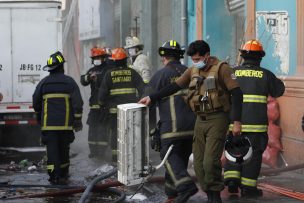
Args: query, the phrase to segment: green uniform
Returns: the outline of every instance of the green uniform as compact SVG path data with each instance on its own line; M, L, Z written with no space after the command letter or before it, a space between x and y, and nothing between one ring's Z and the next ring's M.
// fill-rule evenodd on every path
M194 166L195 172L202 189L205 191L220 191L224 189L224 186L221 174L222 170L221 161L220 159L223 151L224 143L229 124L230 95L229 91L239 87L234 76L233 71L225 62L219 65L220 61L214 57L210 57L209 62L206 67L195 71L195 68L189 68L176 82L180 87L184 87L189 84L189 89L191 92L191 85L196 86L196 90L192 89L194 92L191 98L188 97L188 101L194 112L196 112L197 116L194 132L193 150L194 160ZM215 84L216 90L209 91L208 96L209 100L206 108L201 106L201 100L206 90L202 83L199 88L192 82L198 77L194 77L195 73L204 79L210 77L215 78ZM193 102L193 98L195 99L197 95L197 102ZM211 96L213 95L221 95L219 96Z

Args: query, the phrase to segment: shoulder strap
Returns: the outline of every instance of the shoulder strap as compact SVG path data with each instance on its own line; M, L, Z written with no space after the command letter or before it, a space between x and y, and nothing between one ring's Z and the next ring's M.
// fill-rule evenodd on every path
M223 64L228 64L226 62L222 61L217 64L218 65L212 66L212 67L209 74L211 76L216 76L217 75L220 68Z
M191 80L194 76L195 77L199 76L199 69L195 67L192 67L191 74Z

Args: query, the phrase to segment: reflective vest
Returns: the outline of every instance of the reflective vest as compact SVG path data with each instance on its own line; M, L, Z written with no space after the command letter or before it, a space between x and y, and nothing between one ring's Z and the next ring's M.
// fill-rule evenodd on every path
M205 115L221 111L228 112L230 109L230 96L227 90L224 90L219 83L218 74L219 69L221 65L226 62L220 62L217 64L212 66L208 71L204 71L197 68L193 67L191 73L191 81L189 85L189 90L188 95L186 99L192 110L198 115Z

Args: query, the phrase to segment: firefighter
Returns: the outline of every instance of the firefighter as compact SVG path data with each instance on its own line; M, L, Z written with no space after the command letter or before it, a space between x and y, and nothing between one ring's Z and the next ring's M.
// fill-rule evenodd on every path
M111 137L112 159L113 163L117 161L117 105L127 103L133 103L138 101L139 95L142 95L144 90L144 83L140 75L134 70L128 67L127 66L127 55L126 51L122 48L117 48L112 50L112 54L110 60L114 61L115 67L106 73L105 77L101 84L102 88L99 89L99 102L102 107L108 110L107 126L109 127L109 133Z
M236 165L227 162L225 167L224 178L225 183L228 187L228 191L231 193L237 193L240 186L241 190L241 197L258 197L263 195L262 190L257 189L257 179L260 172L262 160L262 155L267 146L268 141L267 128L268 123L267 110L267 98L269 95L275 98L282 96L285 90L283 82L279 79L270 71L260 67L261 61L265 54L261 43L256 40L249 40L240 50L241 57L244 60L241 66L235 68L235 75L243 93L242 131L242 136L247 136L249 139L253 147L253 154L251 159L246 165Z
M65 60L62 54L58 51L50 56L45 67L42 69L47 70L51 73L41 80L37 86L33 95L33 107L38 116L37 117L38 122L41 126L42 135L41 140L44 145L46 145L47 151L47 169L49 176L49 181L53 184L57 184L64 180L68 177L70 161L69 158L69 146L75 139L73 130L76 132L82 130L82 112L83 102L78 85L76 83L72 78L64 74L64 64Z
M190 56L193 62L193 67L189 68L174 82L155 93L141 99L139 103L148 105L178 91L187 86L189 90L186 100L197 116L194 131L193 145L194 165L195 172L202 189L207 193L209 203L221 203L220 191L224 189L224 185L221 174L222 173L221 160L220 160L223 150L226 135L229 125L229 111L232 111L231 118L233 125L232 133L236 136L240 135L241 130L242 92L230 67L227 63L219 61L216 57L210 56L210 47L204 40L198 40L191 43L187 51L187 55Z
M89 99L90 111L88 115L87 124L89 125L88 140L89 147L90 151L89 158L93 158L94 157L99 158L103 158L104 153L107 148L108 144L108 140L106 131L105 120L104 118L105 114L101 108L98 102L98 94L101 83L105 75L106 71L110 69L110 67L106 61L109 55L106 49L102 48L95 47L91 49L91 56L93 67L88 70L86 74L82 75L80 79L82 85L85 86L90 85L91 91L91 95Z
M143 79L144 83L148 83L151 77L151 66L149 60L147 56L143 54L143 50L144 46L141 42L137 37L126 37L126 44L124 48L127 50L131 60L132 65L130 66L139 73Z
M195 115L187 105L183 98L184 91L182 90L175 94L160 100L156 101L159 110L160 118L159 124L160 142L160 155L162 160L169 148L173 143L174 147L165 163L166 172L165 173L165 192L168 197L167 203L175 201L176 202L186 202L191 195L195 194L198 190L194 182L187 171L189 157L192 152L192 146L193 132L195 120ZM184 50L181 50L180 45L175 40L171 40L164 43L159 49L159 55L161 56L164 67L156 72L151 79L147 87L155 92L160 90L164 87L172 83L187 70L187 67L181 64L179 60L183 58Z

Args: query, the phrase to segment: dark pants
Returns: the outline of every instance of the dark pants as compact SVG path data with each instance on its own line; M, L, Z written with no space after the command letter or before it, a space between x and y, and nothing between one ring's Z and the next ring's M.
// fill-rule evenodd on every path
M111 113L109 114L108 125L108 130L110 137L111 146L112 154L112 161L115 162L117 161L117 113Z
M228 114L221 112L201 118L200 116L197 116L194 132L193 148L194 162L194 167L196 175L203 191L220 191L224 189L224 183L222 179L222 175L221 156L223 151L225 139L229 125L229 119Z
M101 111L98 109L91 109L89 113L88 118L87 124L89 125L88 140L89 147L90 151L90 156L95 157L102 157L108 145L108 136L105 119L101 119Z
M74 135L73 131L66 130L58 131L42 131L42 139L41 139L43 144L46 145L47 151L47 170L50 177L50 180L54 180L56 178L64 178L68 176L69 170L70 161L69 158L69 153L70 145L74 140Z
M166 171L165 174L165 191L168 197L174 197L178 195L178 193L182 193L187 190L191 188L197 188L194 182L190 176L187 171L188 161L190 156L192 152L192 138L187 138L189 139L185 139L175 140L165 139L161 141L161 148L160 155L161 159L163 159L167 151L172 144L174 145L173 149L170 154L165 164Z
M238 165L227 162L225 166L225 170L224 175L225 184L228 184L229 181L234 181L239 184L240 184L241 187L248 187L252 188L252 187L256 188L257 184L257 180L260 172L262 161L262 155L267 146L268 140L268 136L266 132L262 133L248 133L244 132L243 131L242 136L247 136L249 139L253 148L253 153L252 157L248 162L243 165Z

